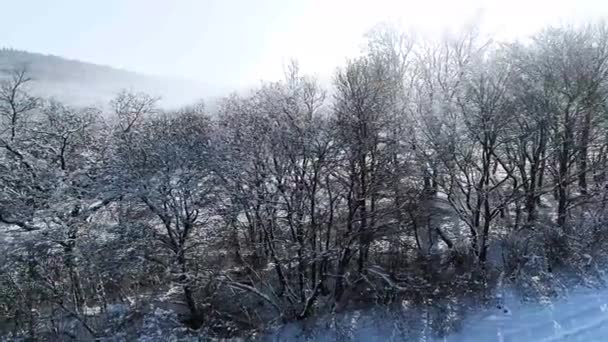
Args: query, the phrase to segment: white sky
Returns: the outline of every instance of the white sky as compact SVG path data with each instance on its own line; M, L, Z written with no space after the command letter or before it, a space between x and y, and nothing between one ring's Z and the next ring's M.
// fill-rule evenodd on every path
M483 27L504 37L527 35L549 24L608 17L608 0L510 0L464 0L460 1L436 0L205 0L0 0L2 15L0 22L0 45L32 51L52 54L151 74L170 75L222 86L237 87L252 85L262 79L273 80L281 77L285 63L295 57L304 71L326 77L349 56L356 55L363 43L363 34L380 21L398 21L404 26L435 33L461 25L482 12Z

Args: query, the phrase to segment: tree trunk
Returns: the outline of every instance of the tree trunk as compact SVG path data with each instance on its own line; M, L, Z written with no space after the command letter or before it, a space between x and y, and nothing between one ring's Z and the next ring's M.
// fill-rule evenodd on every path
M180 267L181 274L178 279L182 286L185 301L188 308L190 312L190 319L186 321L188 325L195 329L197 329L202 325L203 321L202 313L200 312L198 307L194 298L194 292L189 281L187 273L188 272L187 261L185 257L183 249L179 253L177 260Z
M580 191L582 195L587 195L587 170L588 148L590 136L591 126L591 115L592 115L590 110L586 110L584 117L583 128L582 126L580 141L579 164L579 173L578 180Z
M570 114L568 110L566 110L564 118L564 129L558 163L557 198L558 202L557 215L557 224L561 229L566 229L566 222L568 198L568 189L569 165L569 160L571 152L572 132Z
M68 273L74 304L76 312L80 313L82 308L84 305L84 295L79 274L77 267L76 254L76 241L78 233L78 226L76 223L72 223L68 228L68 234L63 246L64 258L64 263Z

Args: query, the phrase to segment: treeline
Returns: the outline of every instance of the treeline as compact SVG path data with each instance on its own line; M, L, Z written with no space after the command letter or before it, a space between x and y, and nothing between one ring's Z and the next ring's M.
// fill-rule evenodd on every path
M28 95L28 72L17 69L0 87L1 134L0 215L7 237L0 265L0 327L16 336L35 338L102 337L125 328L125 322L140 322L144 303L158 306L177 301L183 304L182 317L186 325L226 336L332 312L395 303L402 298L425 304L428 298L479 296L498 282L551 278L558 270L588 279L606 254L608 115L608 25L594 24L577 27L549 28L523 42L499 43L484 39L473 29L435 41L418 39L386 25L372 31L362 54L337 70L329 93L313 78L301 75L296 64L290 65L283 81L265 84L246 95L231 95L222 101L217 112L209 116L201 102L169 113L156 107L156 98L124 91L113 100L109 110L73 107ZM111 309L120 304L126 307L118 323Z

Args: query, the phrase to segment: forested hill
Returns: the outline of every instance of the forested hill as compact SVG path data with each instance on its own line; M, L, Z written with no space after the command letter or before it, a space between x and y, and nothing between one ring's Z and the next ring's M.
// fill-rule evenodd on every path
M4 78L12 69L25 67L35 82L31 83L31 91L36 95L48 97L53 97L73 105L97 105L107 103L120 89L130 89L136 91L142 91L162 98L162 106L178 106L201 99L205 99L219 95L219 90L197 82L166 77L151 76L105 66L55 56L3 48L0 52L0 77Z

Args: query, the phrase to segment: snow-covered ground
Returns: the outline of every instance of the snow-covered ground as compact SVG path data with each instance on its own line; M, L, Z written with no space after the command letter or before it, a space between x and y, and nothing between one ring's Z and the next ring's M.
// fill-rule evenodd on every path
M287 325L268 338L273 341L332 341L336 340L359 341L428 341L465 342L476 341L490 342L563 341L608 341L608 289L601 290L579 290L564 298L545 303L524 303L513 295L505 295L496 306L468 316L458 332L441 338L433 337L422 312L412 313L412 321L406 317L380 317L376 314L353 313L347 318L340 318L337 326L329 323L326 328L318 326L310 329Z
M581 290L563 299L559 299L546 304L537 304L523 303L514 297L505 297L505 303L508 309L506 314L499 311L493 312L483 312L468 318L461 332L445 339L447 341L569 341L608 341L608 289L600 290Z

